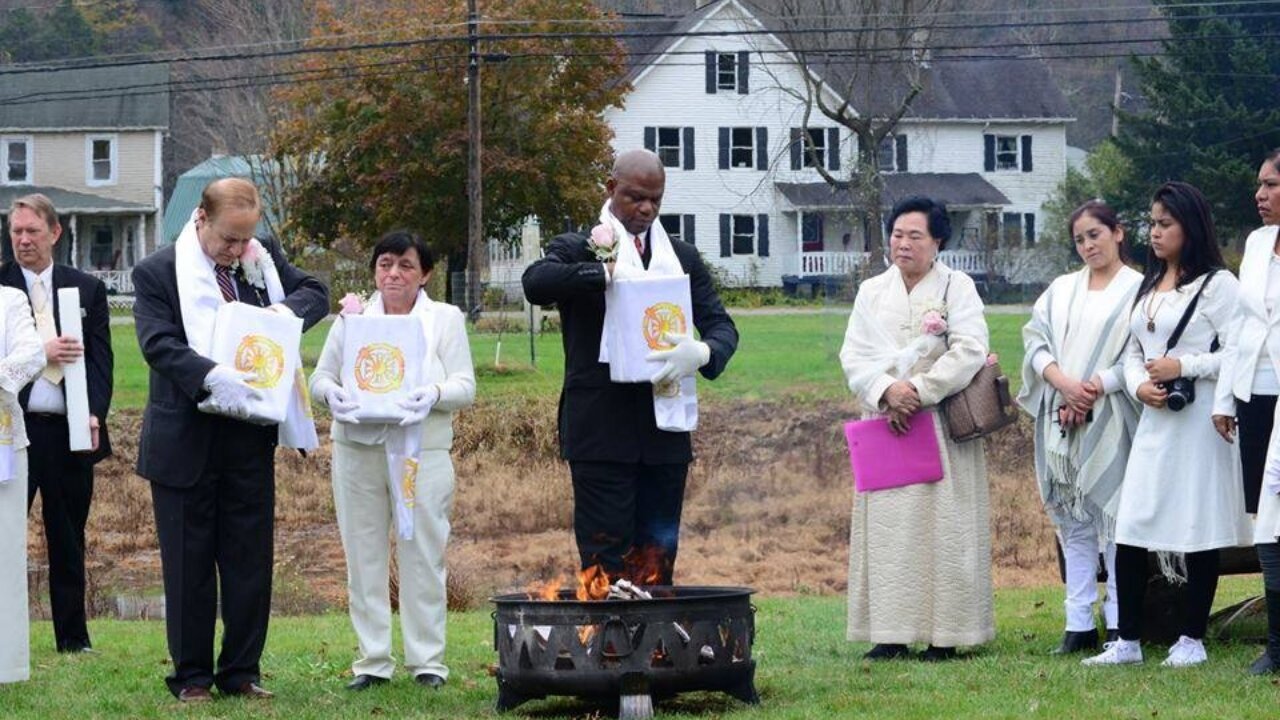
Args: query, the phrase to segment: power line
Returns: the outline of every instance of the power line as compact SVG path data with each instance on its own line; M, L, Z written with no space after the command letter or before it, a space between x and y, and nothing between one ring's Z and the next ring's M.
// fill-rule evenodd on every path
M214 46L185 53L127 54L99 57L93 62L70 60L60 63L26 63L0 68L0 75L75 69L137 66L150 64L279 58L301 55L388 49L465 41L464 36L456 35L331 46L284 48L254 52L209 52L209 50L235 50L252 47L271 47L275 42ZM478 40L489 43L510 40L550 39L554 40L656 38L748 36L765 35L800 36L845 33L857 35L874 32L902 32L925 29L937 31L1010 27L1007 23L949 25L909 25L873 28L857 27L748 29L688 32L662 31L502 33L480 34ZM1016 27L1073 27L1116 23L1117 20L1095 19L1017 23ZM1168 7L1251 6L1262 2L1223 2L1187 3ZM1249 19L1275 17L1276 13L1223 13L1211 17ZM280 41L278 44L323 42L324 38L307 38L294 41ZM1165 22L1167 18L1140 18L1127 21L1132 23ZM512 22L543 24L556 21L521 19ZM461 27L462 23L426 27L441 28ZM347 37L347 35L329 35L330 39ZM493 20L484 24L495 24L502 21Z

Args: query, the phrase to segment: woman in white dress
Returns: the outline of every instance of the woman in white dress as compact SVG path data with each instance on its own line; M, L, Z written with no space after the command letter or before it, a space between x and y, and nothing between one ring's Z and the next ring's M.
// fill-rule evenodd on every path
M953 443L939 418L933 419L945 475L941 482L909 485L856 495L852 515L847 639L876 644L864 657L874 660L906 657L909 643L928 644L919 659L935 661L957 657L956 647L984 644L994 637L988 490L984 440ZM987 360L989 343L982 302L970 277L935 260L951 233L945 205L926 198L910 198L895 205L889 220L892 266L860 285L840 356L849 387L864 417L886 416L897 433L925 417L945 398L965 388Z
M441 688L449 674L444 662L446 619L446 551L455 481L451 457L453 411L473 404L475 380L463 314L456 306L430 300L423 289L435 264L430 249L418 235L395 230L382 237L373 250L371 264L377 290L362 314L413 315L422 321L426 343L425 380L402 404L409 415L400 425L360 422L353 393L341 384L345 321L340 317L334 321L311 381L311 391L334 413L332 475L337 517L348 568L349 613L357 636L359 652L348 689L358 691L389 682L396 663L392 655L392 616L389 595L389 533L395 528L404 665L416 682L430 688ZM412 445L420 445L412 491L401 491L402 471L411 476ZM389 465L397 466L396 488L392 487Z
M1098 599L1097 570L1101 550L1108 577L1103 612L1108 641L1119 631L1115 581L1115 521L1126 462L1139 415L1139 406L1124 390L1124 353L1129 335L1128 312L1143 276L1123 263L1124 232L1113 209L1096 199L1077 208L1070 217L1068 229L1085 267L1057 278L1038 299L1023 334L1025 348L1019 404L1035 418L1035 460L1038 483L1045 508L1057 528L1065 565L1065 633L1055 654L1097 650L1099 643L1093 608Z
M1280 241L1276 226L1280 224L1280 148L1267 155L1260 167L1255 202L1264 226L1248 236L1240 268L1241 287L1231 344L1225 347L1212 420L1220 435L1230 444L1238 430L1246 509L1260 514L1255 527L1256 550L1262 567L1268 617L1267 649L1250 665L1249 673L1259 675L1280 671L1280 545L1276 544L1280 530L1263 507L1276 504L1274 482L1269 492L1263 490L1263 470L1268 458L1268 445L1275 441L1275 414L1280 393L1280 326L1275 322L1280 316ZM1280 462L1272 453L1271 462Z
M1228 344L1238 290L1238 280L1223 268L1209 207L1201 192L1184 182L1163 184L1153 197L1147 270L1130 315L1130 337L1125 362L1126 389L1144 405L1126 469L1116 525L1119 639L1083 663L1093 665L1140 663L1144 601L1148 575L1147 551L1156 551L1164 576L1184 584L1185 610L1180 637L1162 664L1173 667L1199 664L1207 660L1203 639L1217 584L1219 549L1247 543L1250 528L1244 509L1238 453L1218 437L1211 422L1212 396L1222 354L1216 351L1219 343ZM1187 319L1179 338L1175 330Z
M0 416L0 589L0 672L0 684L24 681L29 678L29 612L28 608L26 523L27 505L27 440L22 410L18 401L18 392L43 370L45 363L43 344L36 330L26 292L4 286L0 291L0 306L3 312L4 324L0 331Z

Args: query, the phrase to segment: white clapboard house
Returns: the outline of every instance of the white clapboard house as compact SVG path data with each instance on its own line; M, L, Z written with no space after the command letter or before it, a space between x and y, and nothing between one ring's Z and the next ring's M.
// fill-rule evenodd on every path
M672 35L629 40L631 89L623 107L606 111L616 151L645 146L659 153L668 171L661 221L673 238L692 243L736 285L778 286L798 279L845 274L865 260L864 221L852 214L849 191L826 184L801 150L804 104L780 88L804 86L798 65L781 61L787 48L774 32L741 33L770 29L740 0L716 0L669 22L645 22L644 30ZM1012 59L926 61L924 90L879 154L888 203L910 195L926 195L947 201L956 233L944 260L969 272L983 272L983 238L998 237L1001 246L1032 258L1042 226L1042 205L1066 172L1066 126L1072 119L1065 99L1041 61ZM825 165L836 175L847 172L855 155L856 137L814 109L806 131ZM1048 272L1023 262L1022 275Z

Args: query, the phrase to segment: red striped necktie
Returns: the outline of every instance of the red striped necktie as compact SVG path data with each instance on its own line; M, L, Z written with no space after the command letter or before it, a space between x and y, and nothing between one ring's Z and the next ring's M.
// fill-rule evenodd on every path
M236 300L236 294L229 267L222 265L215 265L215 275L224 300L228 302L232 302Z
M638 235L633 236L635 246L639 255L643 256L644 248L644 242L642 236Z

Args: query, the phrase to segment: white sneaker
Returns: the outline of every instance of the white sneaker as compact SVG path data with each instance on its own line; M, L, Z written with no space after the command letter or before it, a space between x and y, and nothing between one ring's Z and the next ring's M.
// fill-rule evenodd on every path
M1105 643L1103 652L1095 656L1083 659L1081 663L1086 666L1135 664L1143 663L1143 657L1139 641L1131 641L1120 639L1113 642Z
M1202 641L1185 636L1180 636L1179 640L1170 649L1167 658L1162 662L1162 666L1169 667L1184 667L1196 665L1207 661L1207 655Z

